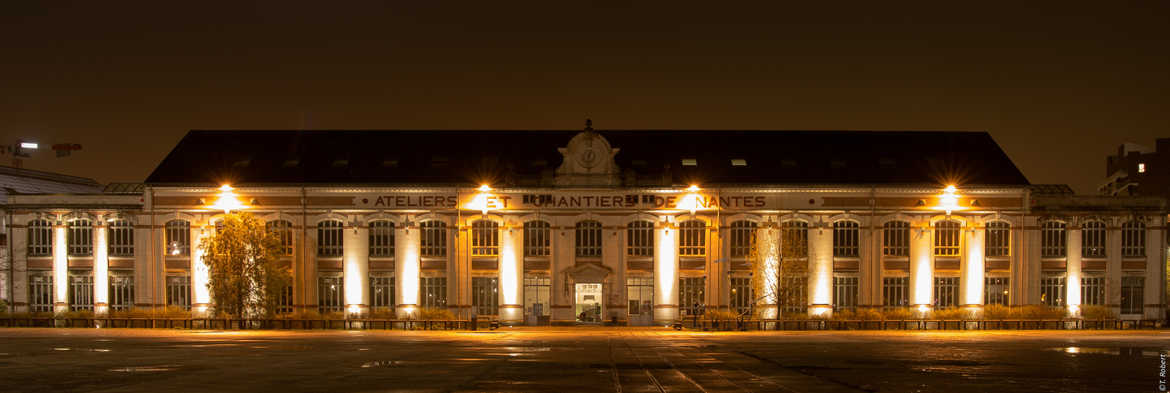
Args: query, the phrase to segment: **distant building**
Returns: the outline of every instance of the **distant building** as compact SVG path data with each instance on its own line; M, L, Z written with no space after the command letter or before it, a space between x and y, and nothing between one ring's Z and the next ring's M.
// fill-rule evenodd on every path
M1118 147L1117 154L1107 157L1106 168L1106 179L1099 188L1099 194L1113 196L1156 196L1170 198L1170 138L1161 138L1156 140L1156 147L1152 149L1146 146L1130 143L1126 143Z

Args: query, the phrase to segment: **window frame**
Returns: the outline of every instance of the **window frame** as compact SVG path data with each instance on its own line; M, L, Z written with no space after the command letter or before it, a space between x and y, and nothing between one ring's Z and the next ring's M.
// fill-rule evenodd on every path
M697 219L690 219L678 223L678 252L680 257L702 257L706 255L706 230L707 225L705 221Z
M882 230L883 244L883 257L909 257L909 250L910 230L911 226L910 222L903 220L892 220L883 224Z
M133 223L127 219L120 218L109 221L108 230L108 237L107 252L110 257L134 257L134 251L135 229Z
M533 220L524 222L524 257L547 257L551 255L551 223L541 220Z
M27 257L48 257L52 256L53 250L53 225L52 221L42 218L30 220L27 226L28 241L26 247L26 253Z
M756 222L749 220L738 220L733 222L729 225L730 255L733 258L745 258L751 255L757 244L757 231L758 226Z
M593 220L583 220L575 223L575 229L574 256L580 258L600 258L602 255L602 238L603 226L599 221Z
M655 240L655 225L653 221L645 220L636 220L627 224L627 231L626 246L627 256L634 257L653 257Z
M372 258L391 258L395 257L396 248L396 232L397 226L393 221L385 219L377 219L367 223L368 229L368 256Z
M71 257L88 257L93 256L93 243L94 221L87 218L75 218L67 221L66 232L67 255Z
M191 250L191 225L189 221L184 219L174 219L164 223L164 233L165 243L167 247L166 255L169 257L189 257Z
M325 219L318 222L316 226L317 231L316 252L317 258L341 258L344 254L344 235L345 225L343 221L336 219Z
M1041 258L1062 258L1067 257L1067 235L1068 225L1064 222L1057 220L1045 220L1040 223L1041 241Z
M853 220L839 220L833 223L833 256L836 258L858 258L860 255L860 231L861 227L860 222Z
M961 256L962 244L962 231L963 225L961 221L950 219L944 219L935 222L932 226L934 231L934 236L933 255L937 257L957 257Z
M444 258L448 255L447 246L447 236L448 234L446 222L438 219L421 220L418 225L420 233L420 243L419 247L420 257L429 258Z
M833 307L834 311L854 311L858 308L860 281L860 277L856 274L833 274L832 280L833 302Z
M1090 220L1085 222L1081 226L1081 235L1082 239L1081 250L1081 254L1083 258L1106 258L1108 245L1108 231L1107 226L1103 221L1095 220Z
M986 223L984 230L985 232L985 244L984 257L1009 257L1011 254L1011 224L1005 221L999 220L995 220Z
M1144 258L1146 255L1146 246L1147 228L1145 223L1137 220L1130 220L1122 224L1121 231L1121 245L1123 258Z
M472 222L471 227L471 255L474 257L499 257L499 224L493 220L485 219L480 219Z
M275 220L267 221L265 224L266 230L269 232L275 233L280 241L281 248L279 251L279 255L283 257L288 257L293 255L294 245L293 234L292 230L294 226L290 220L277 219Z

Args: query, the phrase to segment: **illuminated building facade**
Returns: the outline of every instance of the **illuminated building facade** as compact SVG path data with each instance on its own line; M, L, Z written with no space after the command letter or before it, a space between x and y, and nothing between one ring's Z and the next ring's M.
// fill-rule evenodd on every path
M198 244L223 214L221 184L230 183L241 208L264 219L281 236L294 283L283 300L285 311L414 317L420 308L445 308L460 316L488 317L515 324L610 323L641 325L666 323L694 313L724 311L772 318L793 313L819 315L863 308L907 307L919 312L959 306L977 312L988 304L1014 305L1049 304L1076 312L1083 303L1111 307L1125 318L1161 319L1165 310L1166 212L1161 198L1073 197L1064 188L1032 186L985 132L599 131L191 131L134 193L90 195L17 195L10 204L15 291L9 295L19 311L75 310L73 276L92 275L93 310L175 306L201 313L212 306Z

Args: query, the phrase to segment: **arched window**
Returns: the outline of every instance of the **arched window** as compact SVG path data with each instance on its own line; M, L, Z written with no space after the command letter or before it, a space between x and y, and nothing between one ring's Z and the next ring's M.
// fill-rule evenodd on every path
M705 255L705 235L706 223L700 220L688 220L679 224L679 256L701 256Z
M343 234L343 222L339 220L328 219L321 221L317 224L317 257L339 257L343 255L343 247L344 243Z
M91 220L83 218L69 220L67 234L68 254L71 256L91 256L93 252L93 229Z
M285 220L274 220L266 223L266 228L268 231L276 234L280 241L281 246L280 253L283 256L291 256L293 252L293 243L292 222Z
M1066 224L1062 222L1053 220L1049 220L1041 223L1041 243L1042 257L1065 257L1066 253Z
M122 219L117 219L109 223L108 252L110 256L119 257L128 257L134 255L134 227L130 220Z
M445 257L447 253L447 227L445 222L437 220L429 220L420 222L420 255L423 257Z
M588 220L576 223L575 236L575 249L577 257L601 257L602 227L600 222Z
M167 246L167 256L190 256L190 223L185 220L177 219L169 221L165 224L165 239Z
M752 250L756 244L756 223L748 220L741 220L730 223L730 237L731 247L730 252L732 257L746 257L750 255Z
M529 221L524 223L524 247L525 256L540 257L550 255L550 251L551 227L549 223L544 221Z
M883 256L904 257L908 257L909 253L909 238L910 226L909 222L903 221L888 221L883 226Z
M842 220L833 223L833 257L859 257L859 223L855 221L846 220Z
M28 234L27 257L41 257L52 255L53 234L52 223L44 219L38 219L28 222Z
M808 256L808 223L804 221L794 220L790 220L782 223L782 248L784 257L805 258Z
M499 256L498 224L490 220L482 219L473 222L472 227L471 239L472 243L472 256Z
M627 227L627 255L638 257L652 257L654 249L654 222L643 220L637 220L629 223Z
M1087 221L1082 227L1082 256L1089 258L1104 258L1106 255L1106 226L1104 222L1098 221Z
M959 256L960 250L960 231L961 225L959 222L951 220L943 220L935 223L935 233L934 256Z
M994 221L986 223L985 234L985 256L990 257L1005 257L1010 255L1010 224L1003 221Z
M1145 251L1146 245L1146 226L1143 222L1135 221L1129 221L1123 224L1121 233L1122 237L1122 257L1144 257L1146 253Z
M376 220L369 223L368 244L370 257L394 257L395 251L395 224L387 220Z

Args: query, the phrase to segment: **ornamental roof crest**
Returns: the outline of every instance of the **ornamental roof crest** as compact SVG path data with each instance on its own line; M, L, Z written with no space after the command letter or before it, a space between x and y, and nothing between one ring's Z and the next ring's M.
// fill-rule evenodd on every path
M557 149L564 156L561 166L556 170L555 185L592 186L613 186L620 185L619 168L616 164L614 158L620 149L612 147L606 139L591 128L591 120L587 120L585 130L572 138L566 147Z

